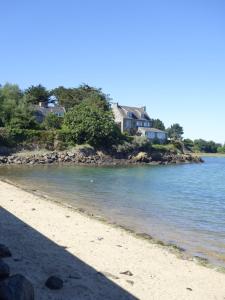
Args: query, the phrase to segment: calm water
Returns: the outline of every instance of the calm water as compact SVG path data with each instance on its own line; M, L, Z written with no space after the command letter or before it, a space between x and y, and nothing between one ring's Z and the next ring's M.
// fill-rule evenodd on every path
M129 227L139 232L148 233L157 238L167 242L173 242L186 249L190 254L207 257L214 263L225 265L225 158L205 158L205 163L173 166L152 166L101 168L69 166L0 167L0 175L15 181L20 184L40 190L46 194L79 207L83 207L98 214L105 216L110 220Z

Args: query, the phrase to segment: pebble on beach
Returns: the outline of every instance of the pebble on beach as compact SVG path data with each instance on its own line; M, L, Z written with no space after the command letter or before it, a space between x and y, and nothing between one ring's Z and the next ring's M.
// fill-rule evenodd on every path
M56 276L50 276L47 280L45 284L47 288L48 287L50 289L54 290L58 290L63 288L63 283L62 279Z

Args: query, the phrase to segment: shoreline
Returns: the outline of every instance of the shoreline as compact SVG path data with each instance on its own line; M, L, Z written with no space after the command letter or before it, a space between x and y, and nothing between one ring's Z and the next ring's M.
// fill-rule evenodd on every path
M59 152L55 151L47 153L32 153L21 155L21 153L7 156L0 156L0 165L40 165L63 164L70 164L84 166L84 165L91 166L121 166L144 165L169 165L187 163L201 163L204 161L199 157L194 155L188 154L184 154L162 153L160 151L151 153L144 152L140 151L134 154L130 155L126 154L122 154L118 155L118 157L110 155L103 154L102 152L84 151L71 151Z
M216 299L223 299L225 292L224 275L212 269L200 266L193 261L180 259L166 248L151 242L145 241L150 237L142 236L138 238L131 232L122 228L93 217L71 207L25 190L4 181L0 181L0 204L6 216L0 220L2 228L1 242L8 243L17 260L23 258L20 263L9 259L8 263L14 272L22 269L34 285L38 299L54 299L58 296L70 300L74 298L74 289L78 289L80 299L106 299L94 296L98 294L90 280L99 286L99 280L106 280L110 286L110 293L117 292L124 296L115 299L147 299L151 298L158 299ZM54 272L60 272L65 282L64 288L58 292L49 291L42 286L46 276ZM75 272L63 261L69 254L71 260L79 259L79 265L84 263L91 267L90 272L79 270L79 277L85 278L85 282L81 279L64 278L67 273ZM42 244L35 242L34 234L31 235L32 244L30 238L26 242L18 240L18 236L25 238L28 228L35 229L35 234L41 235ZM9 223L12 216L22 221L24 225L18 229ZM132 276L120 274L129 270ZM48 244L50 239L55 244L51 252L52 243ZM54 252L60 247L60 255ZM74 234L74 229L78 227L78 229ZM109 296L107 299L114 299ZM46 242L48 247L44 247ZM34 243L37 249L34 249ZM35 274L31 273L35 270Z
M206 267L211 268L219 272L225 273L225 267L212 264L206 257L195 256L187 253L185 248L183 248L174 243L168 243L161 240L155 237L150 234L143 232L139 232L134 229L129 228L128 226L122 225L118 223L109 221L106 217L92 212L83 207L77 207L68 203L60 201L60 199L56 200L49 196L43 193L37 189L30 189L8 179L0 179L0 183L3 182L38 197L43 199L45 201L51 202L62 208L65 208L89 218L110 226L114 228L118 228L118 229L130 234L135 238L144 240L149 243L156 245L165 249L169 252L176 255L180 259L186 260L193 261L198 264Z
M200 157L219 157L217 158L221 157L225 157L225 153L207 153L202 152L198 153L193 153Z

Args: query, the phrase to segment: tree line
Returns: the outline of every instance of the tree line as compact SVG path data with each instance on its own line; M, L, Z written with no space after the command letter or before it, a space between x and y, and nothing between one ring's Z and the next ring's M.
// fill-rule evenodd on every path
M84 143L88 143L94 146L102 145L106 147L115 144L121 143L125 137L120 131L115 123L113 114L110 105L112 99L99 88L92 87L86 84L71 88L67 88L62 86L49 90L40 84L35 86L33 85L24 90L15 84L6 83L0 86L0 126L12 130L26 129L39 130L63 130L66 132L70 131L70 136L79 144ZM212 141L208 142L201 139L193 141L189 139L182 139L184 131L182 126L178 123L172 124L168 129L160 119L151 119L151 126L160 130L166 131L170 140L178 140L183 142L185 148L191 151L216 153L217 152L225 152L225 145L218 144ZM35 107L41 102L49 106L59 105L65 107L66 111L64 118L59 117L52 113L47 115L43 123L38 123L35 117Z
M184 148L192 152L214 153L225 153L225 144L217 143L213 141L207 141L203 139L197 139L193 140L189 139L183 139L182 137L184 133L183 128L183 127L178 124L177 123L172 125L168 128L166 129L164 124L161 120L157 119L153 119L152 122L152 127L167 131L168 135L169 138L173 140L178 140L182 141Z
M0 87L0 127L4 127L10 130L19 129L48 130L53 129L61 129L65 131L70 131L70 136L78 143L89 143L94 146L102 145L106 146L118 143L122 138L119 128L115 125L113 114L110 108L110 99L108 95L102 92L102 90L83 84L76 88L66 88L61 86L50 91L41 85L32 86L22 91L18 85L8 83ZM36 120L35 115L35 106L41 102L47 105L55 104L63 106L67 109L64 118L59 117L52 113L47 115L43 123L39 124Z
M213 141L207 141L203 139L197 139L193 140L189 139L184 139L183 142L184 146L189 150L193 152L213 153L225 153L225 144L217 143Z

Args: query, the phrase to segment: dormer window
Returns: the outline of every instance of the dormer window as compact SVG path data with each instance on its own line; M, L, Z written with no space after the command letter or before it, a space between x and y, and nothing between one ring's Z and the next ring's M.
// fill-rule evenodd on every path
M132 112L127 112L127 116L130 118L132 118Z

